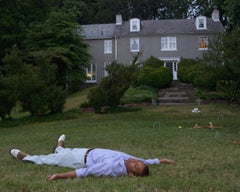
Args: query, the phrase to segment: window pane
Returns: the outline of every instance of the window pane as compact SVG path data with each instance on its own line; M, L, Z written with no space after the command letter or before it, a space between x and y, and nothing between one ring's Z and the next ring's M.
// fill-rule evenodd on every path
M96 65L95 64L91 64L87 69L86 67L86 72L87 80L85 81L90 82L96 82Z
M162 37L161 40L161 50L176 50L177 48L176 41L176 37Z
M131 38L130 41L130 50L134 52L135 51L139 51L139 38Z
M200 50L204 50L208 49L208 37L199 37L199 48Z
M168 46L167 45L167 37L162 37L161 40L161 49L163 50L167 50Z
M112 53L112 40L105 40L104 43L104 53Z

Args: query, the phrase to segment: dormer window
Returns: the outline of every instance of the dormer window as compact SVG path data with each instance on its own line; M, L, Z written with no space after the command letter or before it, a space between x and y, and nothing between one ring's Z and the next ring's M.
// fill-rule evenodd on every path
M207 25L206 18L205 16L200 16L196 18L196 28L199 30L207 29Z
M140 19L136 18L132 19L130 21L130 31L133 32L139 32L140 30Z

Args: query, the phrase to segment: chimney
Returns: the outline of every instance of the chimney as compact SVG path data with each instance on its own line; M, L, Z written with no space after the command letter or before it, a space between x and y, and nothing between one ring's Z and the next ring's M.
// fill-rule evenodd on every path
M122 25L122 16L123 15L120 14L116 15L116 25Z
M214 9L212 13L212 19L215 23L216 22L221 20L218 18L220 18L219 13L219 9L218 11L217 7L214 7Z

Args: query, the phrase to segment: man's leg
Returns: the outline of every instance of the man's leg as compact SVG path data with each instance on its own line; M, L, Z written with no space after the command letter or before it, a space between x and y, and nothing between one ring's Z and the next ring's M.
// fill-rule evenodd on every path
M65 139L65 135L61 135L57 141L56 148L54 149L54 153L52 153L48 155L28 155L28 154L17 149L14 149L10 150L10 154L14 157L19 160L22 160L26 162L33 162L31 163L42 165L42 164L49 165L53 165L67 167L74 168L74 169L86 167L84 160L84 157L88 148L81 148L77 149L67 148L63 148Z
M52 153L56 153L56 148L59 147L64 147L65 141L66 136L63 134L58 138L56 145L52 151Z

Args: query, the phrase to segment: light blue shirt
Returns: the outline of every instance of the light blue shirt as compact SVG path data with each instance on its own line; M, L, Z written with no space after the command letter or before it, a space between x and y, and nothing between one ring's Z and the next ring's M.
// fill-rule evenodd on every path
M147 165L157 164L161 163L159 159L146 159L148 160L138 158L122 152L112 150L96 148L89 153L87 157L87 161L86 168L81 168L76 170L76 173L77 177L83 177L91 175L100 176L114 176L127 175L127 170L124 161L130 158L134 158L139 160L143 162Z

